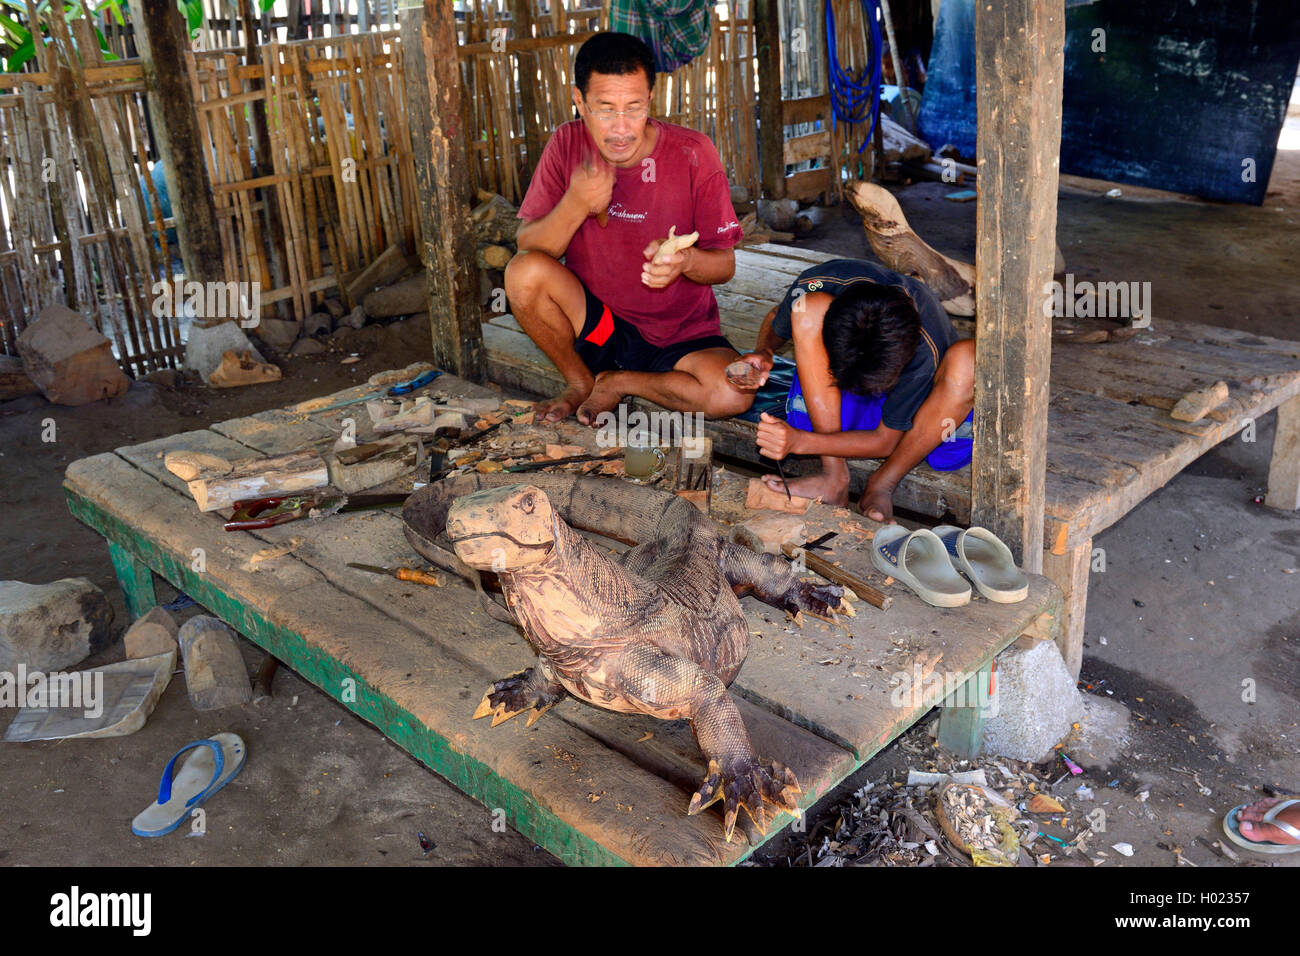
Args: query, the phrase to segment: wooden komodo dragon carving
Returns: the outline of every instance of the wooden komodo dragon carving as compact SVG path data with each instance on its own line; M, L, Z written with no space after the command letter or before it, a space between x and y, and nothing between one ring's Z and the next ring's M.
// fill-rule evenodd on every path
M833 619L835 610L847 610L841 587L800 581L789 562L723 539L712 522L684 498L615 480L539 474L522 485L515 476L470 474L447 479L414 492L402 511L408 540L427 559L446 567L449 554L435 542L444 531L460 561L471 568L497 572L508 608L539 655L538 665L493 683L473 717L492 715L494 725L529 710L529 724L568 694L604 709L668 719L688 718L709 767L687 810L691 815L723 799L725 838L730 841L741 808L765 834L770 817L764 801L797 814L800 787L791 769L755 754L736 704L726 691L747 655L749 630L737 596L749 593L778 608ZM617 559L576 532L571 525L637 545Z

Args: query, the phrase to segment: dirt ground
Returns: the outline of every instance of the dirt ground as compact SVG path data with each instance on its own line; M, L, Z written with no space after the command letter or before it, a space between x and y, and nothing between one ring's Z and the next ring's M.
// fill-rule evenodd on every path
M1126 840L1137 852L1122 865L1172 865L1175 847L1196 865L1232 865L1209 848L1227 808L1259 797L1262 784L1300 792L1300 576L1284 572L1300 566L1300 515L1269 510L1253 500L1264 492L1275 415L1259 421L1255 443L1232 440L1207 454L1094 542L1106 551L1106 571L1091 577L1082 683L1131 708L1130 741L1121 756L1100 767L1076 754L1110 819L1106 844ZM130 737L100 741L0 745L0 864L559 865L515 831L493 832L490 812L443 781L337 703L282 668L272 702L231 713L198 714L187 704L183 678L174 679L145 728ZM289 360L280 383L227 391L137 384L121 399L76 409L52 406L38 397L0 404L0 454L6 533L0 537L0 577L36 582L84 575L104 590L113 604L118 631L127 623L105 543L69 515L60 490L64 468L75 459L326 393L429 356L428 329L403 322L347 334L325 355ZM1189 320L1300 340L1294 253L1300 246L1300 149L1280 150L1263 207L1193 201L1125 187L1119 199L1103 196L1111 185L1082 181L1061 187L1058 241L1076 278L1152 282L1154 322ZM143 840L130 834L129 820L151 801L163 763L180 743L222 730L236 731L248 742L250 757L242 774L207 806L207 836ZM942 200L950 186L922 182L897 191L903 209L919 233L947 255L973 258L975 207ZM920 725L860 770L837 794L905 773L929 744ZM847 208L797 244L854 256L870 256L857 218ZM786 850L779 845L759 858L783 866ZM57 441L40 440L46 418L55 420ZM90 664L121 659L120 641ZM1254 704L1241 700L1247 678L1258 688ZM250 673L263 654L244 642ZM833 794L809 817L811 826L837 798ZM177 595L159 581L161 603ZM422 854L417 830L435 844ZM1260 857L1236 865L1268 865L1276 860ZM362 356L356 365L339 364L352 351ZM1300 136L1300 117L1287 122Z

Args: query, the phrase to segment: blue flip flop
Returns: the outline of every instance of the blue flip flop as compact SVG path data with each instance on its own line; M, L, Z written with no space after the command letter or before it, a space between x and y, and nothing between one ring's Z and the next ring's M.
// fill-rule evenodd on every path
M238 774L246 761L246 747L241 738L234 733L218 733L211 738L192 742L179 749L168 762L163 772L156 802L136 816L132 823L132 833L144 837L159 837L171 832L181 826L194 808L200 806ZM173 779L173 773L177 760L188 751L195 751L183 763Z

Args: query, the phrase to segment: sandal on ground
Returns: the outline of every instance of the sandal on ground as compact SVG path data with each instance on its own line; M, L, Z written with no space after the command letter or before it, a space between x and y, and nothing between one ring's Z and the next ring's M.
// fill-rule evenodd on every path
M158 837L174 831L188 818L194 808L200 806L241 771L247 757L244 741L234 733L219 733L210 738L189 743L175 753L164 768L156 802L134 818L131 829L137 836ZM173 773L177 760L188 751L194 751L184 762L173 779Z

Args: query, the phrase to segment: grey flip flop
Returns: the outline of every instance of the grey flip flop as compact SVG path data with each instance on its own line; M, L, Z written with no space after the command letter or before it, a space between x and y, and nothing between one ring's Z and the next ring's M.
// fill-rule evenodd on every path
M938 607L960 607L970 602L971 588L957 573L948 557L943 542L929 529L920 529L910 532L901 526L894 524L876 530L871 553L872 564L879 570L906 585L925 602Z
M1241 834L1239 817L1240 811L1251 804L1242 804L1227 812L1223 820L1223 829L1228 838L1237 845L1255 852L1278 855L1300 852L1300 844L1282 844L1252 841ZM1277 815L1285 808L1300 803L1300 799L1291 798L1282 801L1265 813L1261 823L1277 827L1295 838L1300 839L1300 829L1278 819Z
M956 526L945 525L934 528L934 532L943 543L955 566L966 575L985 598L996 603L1016 603L1024 600L1028 593L1028 581L1016 564L1009 548L996 535L984 528L976 526L964 530Z

